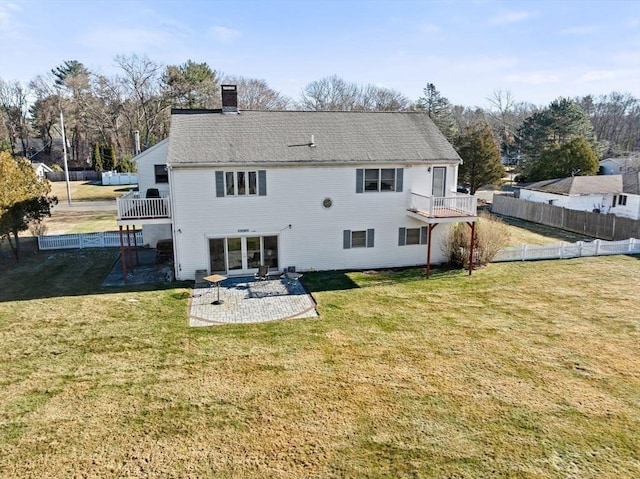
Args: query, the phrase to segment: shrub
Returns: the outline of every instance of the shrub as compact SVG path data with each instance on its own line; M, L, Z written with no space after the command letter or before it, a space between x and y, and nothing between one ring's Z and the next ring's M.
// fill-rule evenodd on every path
M40 220L34 220L36 221L32 221L29 225L29 230L33 236L37 237L38 236L42 236L46 235L47 229L48 229L46 224Z
M507 226L497 218L486 213L480 213L475 229L474 248L474 266L481 266L491 262L498 252L507 245L510 238L510 234ZM470 239L471 235L471 229L466 223L456 223L448 235L444 240L442 246L442 250L452 264L466 268L468 267Z

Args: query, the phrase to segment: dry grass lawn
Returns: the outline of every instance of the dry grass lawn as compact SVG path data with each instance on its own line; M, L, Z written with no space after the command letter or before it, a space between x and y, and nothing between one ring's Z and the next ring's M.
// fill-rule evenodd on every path
M266 324L189 329L186 319L189 288L104 290L98 286L117 255L112 249L40 254L8 269L0 275L0 477L198 477L249 478L366 477L640 478L640 310L637 299L640 258L623 256L547 262L494 264L469 276L457 271L437 271L428 282L419 271L308 274L304 277L318 304L319 318Z
M71 197L73 201L103 201L114 200L120 197L130 189L137 185L107 185L105 186L85 181L70 181ZM66 182L51 182L52 190L51 194L58 197L59 202L67 202L67 197Z
M54 207L52 211L52 216L44 219L44 223L47 228L46 234L51 235L113 231L117 230L116 211L77 211L61 210ZM22 234L28 235L30 233L26 232Z

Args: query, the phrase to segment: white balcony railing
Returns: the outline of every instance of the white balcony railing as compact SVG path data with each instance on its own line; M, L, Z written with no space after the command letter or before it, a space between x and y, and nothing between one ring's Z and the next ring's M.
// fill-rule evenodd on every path
M423 216L430 218L476 217L477 213L477 200L475 196L456 194L455 196L441 197L425 196L412 192L408 210Z
M170 218L171 216L169 196L164 192L160 194L161 198L139 198L139 192L130 192L117 199L117 210L118 220L143 219Z

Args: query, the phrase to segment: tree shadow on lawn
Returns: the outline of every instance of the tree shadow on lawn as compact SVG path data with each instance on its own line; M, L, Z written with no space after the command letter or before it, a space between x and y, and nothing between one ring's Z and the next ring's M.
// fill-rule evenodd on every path
M364 270L356 271L348 270L306 273L301 280L309 293L348 290L369 287L418 282L431 281L458 276L464 273L461 269L443 265L431 268L431 277L427 279L425 273L425 268L418 267L396 268L390 268L375 270Z
M191 287L191 282L163 282L151 284L131 284L119 287L103 287L102 283L119 259L119 250L112 248L95 248L93 249L42 251L23 257L18 264L13 260L0 260L0 302L41 299L69 296L76 296L162 290Z

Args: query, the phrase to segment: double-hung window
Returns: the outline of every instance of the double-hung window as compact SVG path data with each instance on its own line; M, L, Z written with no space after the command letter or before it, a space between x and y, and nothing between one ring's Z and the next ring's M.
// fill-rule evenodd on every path
M266 170L248 170L246 171L216 171L216 197L233 196L266 196Z
M374 247L374 229L368 229L364 230L343 230L343 249L360 248L370 248Z
M155 183L168 183L168 175L167 166L162 164L158 164L160 165L154 165L155 181Z
M400 227L398 234L398 246L413 245L427 244L427 227L412 228L408 228Z
M403 168L368 168L366 169L356 169L356 193L371 192L377 192L392 191L401 192L403 187Z

